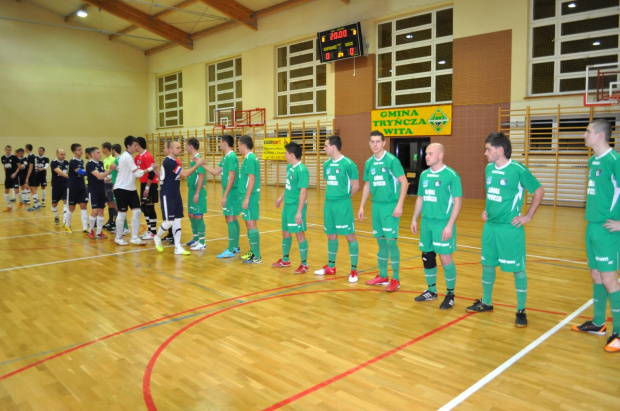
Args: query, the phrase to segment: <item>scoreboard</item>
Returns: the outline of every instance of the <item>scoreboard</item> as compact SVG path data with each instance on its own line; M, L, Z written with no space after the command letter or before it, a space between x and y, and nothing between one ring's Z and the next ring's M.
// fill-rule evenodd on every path
M353 57L364 56L362 36L360 22L317 33L318 46L320 53L320 58L322 63L329 62Z

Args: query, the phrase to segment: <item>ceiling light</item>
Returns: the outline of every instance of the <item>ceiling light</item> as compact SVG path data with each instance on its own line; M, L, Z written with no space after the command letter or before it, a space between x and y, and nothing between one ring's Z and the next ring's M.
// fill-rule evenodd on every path
M568 8L574 8L576 7L576 3L573 2L568 4Z
M446 62L445 60L441 60L437 62L439 63L438 64L442 65L447 63Z
M83 18L87 17L88 15L88 13L84 10L78 10L76 13L77 16Z
M593 44L593 46L599 46L601 45L600 41L594 41Z
M414 37L413 34L407 34L405 37L408 39L412 39Z

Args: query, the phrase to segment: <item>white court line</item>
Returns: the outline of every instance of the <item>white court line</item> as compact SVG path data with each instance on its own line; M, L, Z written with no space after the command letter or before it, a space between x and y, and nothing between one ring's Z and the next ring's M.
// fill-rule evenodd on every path
M59 230L58 232L54 232L40 233L36 234L24 235L8 237L0 237L0 240L12 239L16 238L20 238L36 236L48 235L57 234L64 234L64 231L60 232Z
M10 267L8 268L0 269L0 272L2 272L44 266L71 262L113 256L121 255L131 253L135 253L150 250L156 250L153 246L148 248L142 248L129 251L120 252L114 253L83 257L72 259L63 260L29 265L25 266ZM227 240L229 237L222 237L213 239L205 240L205 242L217 241L222 240ZM276 232L281 232L281 230L271 230L269 231L260 232L260 234L264 234ZM247 235L242 235L239 237L247 237Z
M580 314L592 304L593 300L591 299L583 305L555 326L548 331L494 370L481 379L476 383L439 409L439 411L446 411L451 410L476 392L531 351L558 331Z

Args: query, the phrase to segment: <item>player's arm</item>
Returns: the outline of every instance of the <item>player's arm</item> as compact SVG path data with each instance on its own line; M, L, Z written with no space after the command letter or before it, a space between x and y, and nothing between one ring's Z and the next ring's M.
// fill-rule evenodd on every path
M96 169L91 171L91 174L100 180L103 180L112 173L113 170L112 165L108 170L102 173Z
M358 218L363 221L364 219L364 206L369 197L370 193L370 186L369 181L366 181L363 188L362 193L362 197L360 207L358 213Z
M28 163L28 169L26 181L28 181L30 177L34 167L34 163L29 160Z
M211 168L205 165L202 166L205 171L214 176L216 176L220 174L223 170L223 168L219 166L214 167L216 168Z
M284 192L281 196L276 199L275 204L276 208L279 208L283 201L285 193L284 195Z
M448 222L442 231L442 241L446 241L452 238L453 232L453 228L456 221L460 212L462 205L462 197L455 197L453 200L454 202L450 216Z
M421 212L423 205L423 197L422 195L418 195L416 201L412 218L411 225L411 231L415 234L417 234L417 221L421 213Z
M61 167L57 167L53 169L54 172L62 177L67 178L68 178L68 175L59 168Z
M392 214L392 216L397 218L402 216L404 201L406 197L408 189L408 183L407 178L404 174L397 178L401 185L399 199L395 208Z
M307 200L307 188L300 188L300 192L299 197L297 213L296 212L295 220L298 225L302 225L302 212Z
M242 208L247 209L249 206L249 199L252 193L255 184L256 178L256 176L252 174L248 174L248 179L247 188L242 206Z
M529 222L534 215L544 196L544 188L540 185L533 194L532 199L530 206L526 215L522 216L518 216L513 219L512 224L513 226L518 227L525 224Z
M200 189L201 191L204 181L205 177L205 173L198 173L197 182L195 193L193 199L193 203L198 203L199 199Z
M354 179L356 180L351 180L351 192L350 197L353 197L359 190L359 179Z
M202 166L205 162L204 158L196 157L195 159L194 157L195 165L188 169L182 169L180 173L181 177L185 178L194 173L198 168L198 167Z

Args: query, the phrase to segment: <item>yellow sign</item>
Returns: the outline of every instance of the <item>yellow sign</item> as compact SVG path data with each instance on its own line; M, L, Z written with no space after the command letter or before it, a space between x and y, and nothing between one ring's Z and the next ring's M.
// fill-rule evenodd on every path
M397 108L381 110L373 110L371 114L371 119L372 123L371 130L376 130L382 132L386 137L397 136L440 135L451 135L452 105L442 105L440 106L429 106L405 108Z
M265 138L263 144L263 149L262 158L268 160L285 160L285 146L290 142L290 138Z

